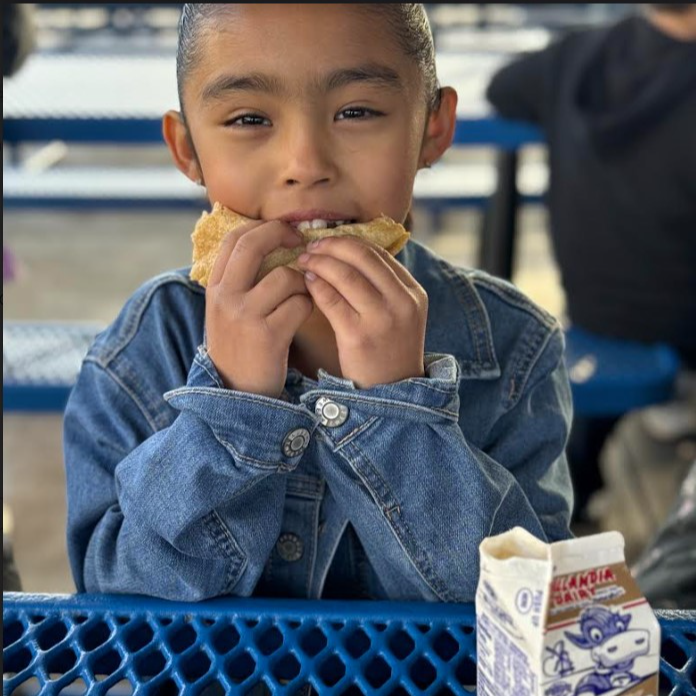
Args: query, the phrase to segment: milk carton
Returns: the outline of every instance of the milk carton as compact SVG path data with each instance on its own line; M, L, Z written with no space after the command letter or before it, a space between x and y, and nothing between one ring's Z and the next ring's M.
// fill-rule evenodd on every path
M610 532L547 545L519 527L506 533L485 539L480 545L481 573L476 595L478 672L477 691L478 696L589 696L627 694L634 696L657 696L660 646L660 629L654 614L632 578L624 560L624 540L619 532Z

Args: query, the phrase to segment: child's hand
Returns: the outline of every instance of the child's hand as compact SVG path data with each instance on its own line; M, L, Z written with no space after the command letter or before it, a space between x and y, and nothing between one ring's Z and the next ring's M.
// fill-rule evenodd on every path
M428 300L424 290L403 266L387 252L367 242L351 237L325 239L308 247L307 253L300 257L300 266L306 271L305 280L317 307L327 318L335 332L343 377L352 380L358 388L364 388L424 375L424 347Z
M226 388L277 398L282 393L287 375L289 347L298 329L311 315L313 308L302 274L286 267L276 268L256 284L256 278L265 256L280 246L293 248L303 243L301 236L287 224L278 221L266 222L259 221L242 226L228 235L222 245L206 289L206 327L208 352Z

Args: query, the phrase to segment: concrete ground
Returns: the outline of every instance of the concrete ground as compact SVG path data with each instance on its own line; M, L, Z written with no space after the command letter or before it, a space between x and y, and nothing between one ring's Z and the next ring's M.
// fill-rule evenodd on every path
M3 212L4 243L16 254L19 264L18 279L4 288L4 319L19 319L111 322L130 294L145 280L162 271L188 264L190 257L190 233L197 218L197 212L151 213L50 212ZM14 517L13 537L17 562L25 590L41 592L70 592L74 590L65 549L65 494L60 415L3 414L3 496ZM516 282L550 311L558 311L562 305L555 268L549 255L543 214L538 210L524 211ZM415 232L450 261L467 266L475 262L477 242L477 216L462 213L444 216L445 229L439 233ZM429 222L422 216L416 216L417 229L425 230Z

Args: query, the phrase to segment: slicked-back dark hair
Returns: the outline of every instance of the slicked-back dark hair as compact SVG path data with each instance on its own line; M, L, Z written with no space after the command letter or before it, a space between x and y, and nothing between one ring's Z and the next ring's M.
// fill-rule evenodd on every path
M406 55L413 59L419 67L423 78L428 106L432 109L438 105L439 91L435 65L435 55L432 34L423 4L409 3L365 3L355 5L356 9L366 12L372 12L383 17ZM201 37L205 31L214 28L214 23L227 8L225 4L187 3L183 7L179 23L177 58L177 84L181 111L184 112L183 90L186 79L201 57Z

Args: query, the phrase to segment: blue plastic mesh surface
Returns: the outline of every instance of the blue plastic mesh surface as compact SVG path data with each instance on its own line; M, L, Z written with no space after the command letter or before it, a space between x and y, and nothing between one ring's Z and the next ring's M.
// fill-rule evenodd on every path
M296 694L309 684L322 694L466 694L474 688L476 672L474 613L472 605L404 603L221 599L200 604L179 604L143 598L89 595L73 596L34 595L5 593L3 621L4 694L39 693L48 696L74 694L117 695L254 693ZM658 613L662 629L661 693L684 696L696 694L696 611Z

